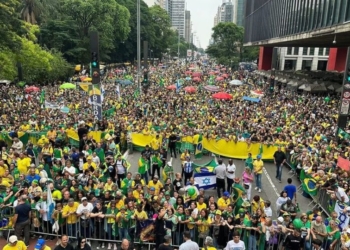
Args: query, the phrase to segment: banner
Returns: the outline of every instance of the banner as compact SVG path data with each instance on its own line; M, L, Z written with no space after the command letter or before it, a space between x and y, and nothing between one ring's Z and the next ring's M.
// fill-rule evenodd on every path
M187 57L192 57L192 50L187 50Z
M349 223L349 219L350 219L346 212L344 214L345 207L346 207L345 205L340 203L337 201L334 208L334 211L338 214L339 226L342 230L347 227L348 227Z
M100 85L96 84L92 84L94 85L89 85L89 104L93 105L92 106L92 113L95 120L97 120L101 121L102 119L102 94Z

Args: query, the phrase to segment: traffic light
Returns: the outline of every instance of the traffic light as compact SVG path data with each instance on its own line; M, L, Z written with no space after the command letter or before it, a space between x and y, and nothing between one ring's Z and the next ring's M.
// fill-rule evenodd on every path
M98 65L99 67L98 62L98 56L97 52L92 52L91 64L92 68L99 68Z
M147 83L148 83L148 74L146 71L144 74L144 82Z

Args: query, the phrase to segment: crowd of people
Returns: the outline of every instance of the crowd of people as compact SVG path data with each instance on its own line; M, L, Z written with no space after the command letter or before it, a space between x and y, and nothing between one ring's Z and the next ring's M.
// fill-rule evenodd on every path
M235 72L220 66L205 66L198 62L190 67L175 65L166 68L151 68L148 74L150 83L141 94L134 85L120 86L120 98L116 92L115 80L124 78L120 70L108 70L104 88L103 110L108 110L102 121L94 121L87 95L83 90L60 90L58 85L44 86L36 93L27 93L21 88L11 85L2 85L0 111L2 132L8 134L12 143L1 142L0 177L1 192L0 205L4 228L14 228L15 235L9 237L9 244L13 246L23 239L24 245L28 245L30 238L42 237L38 240L57 240L58 250L67 246L68 236L71 244L78 240L78 248L83 249L82 242L96 241L96 248L117 249L120 241L128 244L127 248L154 242L156 249L169 249L170 245L179 246L181 250L194 249L193 245L208 248L225 248L229 250L283 249L350 249L350 231L348 225L339 227L338 213L332 213L331 218L324 220L319 209L311 211L299 211L296 201L296 192L291 180L276 202L276 207L258 195L251 196L251 190L255 185L256 191L261 192L262 161L259 156L255 159L247 154L246 167L241 178L232 175L233 163L229 161L223 172L223 182L218 184L218 197L207 195L205 190L196 188L189 162L190 152L178 152L174 145L182 136L192 136L198 140L198 134L217 140L256 142L280 147L274 155L277 181L281 181L282 171L286 164L296 164L298 173L302 171L317 179L317 186L328 190L331 199L345 205L344 212L349 204L349 183L348 172L336 167L338 156L349 158L349 149L347 140L336 141L336 125L338 100L315 95L298 93L276 82L273 89L269 79L262 79L253 73L239 71ZM141 133L145 135L156 135L154 140L142 153L136 173L129 172L129 163L120 154L132 140L132 133ZM160 169L165 166L170 156L174 157L181 156L183 172L176 173L174 178L160 179ZM213 93L205 88L214 78L214 85L233 96L231 100L220 100L212 98ZM36 144L23 145L19 137L22 132L42 132ZM243 100L242 96L251 96L251 91L259 89L266 92L258 103ZM46 109L42 100L42 92L46 101L69 107L69 114L58 109ZM71 146L65 138L69 131L77 131L80 145ZM87 134L94 129L104 131L104 137L97 141ZM246 83L240 86L233 86L228 83L233 79L238 79ZM198 83L188 79L193 72L199 72ZM195 93L188 93L184 90L186 86L195 86ZM51 212L48 201L52 198L56 208ZM176 90L166 88L176 83ZM222 76L223 80L215 81L216 76ZM225 163L219 162L218 171Z

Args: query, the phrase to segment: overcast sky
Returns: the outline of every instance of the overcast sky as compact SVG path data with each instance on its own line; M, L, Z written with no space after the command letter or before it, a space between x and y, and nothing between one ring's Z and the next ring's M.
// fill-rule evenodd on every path
M191 20L193 25L192 28L192 32L195 31L198 38L200 42L201 47L205 49L208 46L210 37L211 37L213 25L214 25L214 17L217 12L217 9L222 2L222 0L187 0L186 2L187 6L187 10L191 10ZM195 42L195 45L198 46L198 42Z

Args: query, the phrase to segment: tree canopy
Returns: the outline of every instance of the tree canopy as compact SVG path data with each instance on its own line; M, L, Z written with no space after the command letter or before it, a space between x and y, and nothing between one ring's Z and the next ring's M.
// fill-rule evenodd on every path
M212 37L214 42L207 48L206 52L210 56L216 58L219 63L229 65L238 65L239 62L246 61L252 61L257 59L258 55L258 48L254 47L243 47L243 43L244 29L236 24L229 22L222 22L212 28L213 32Z

